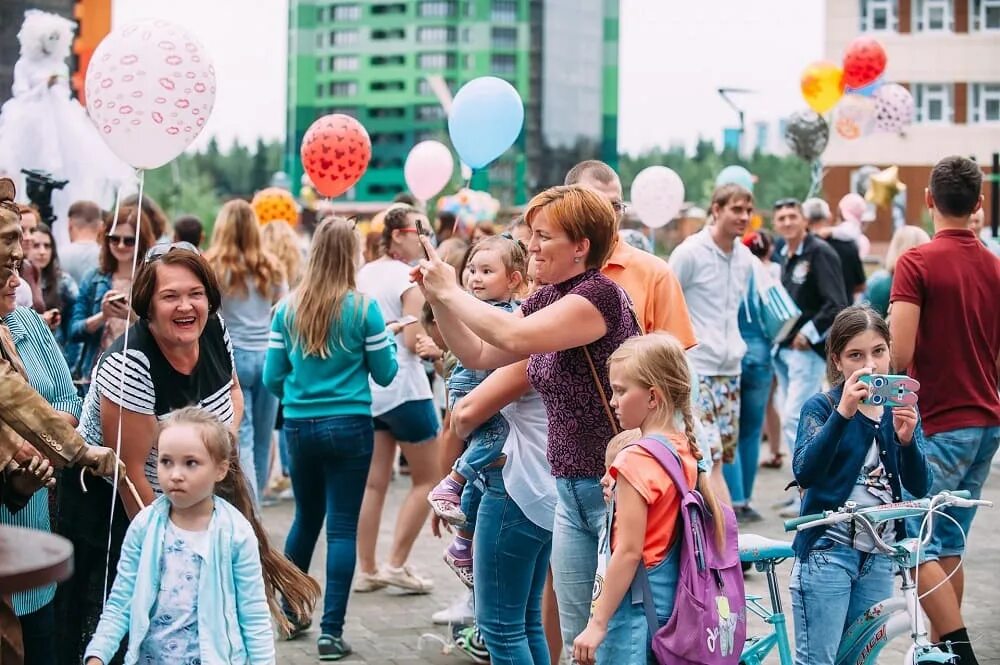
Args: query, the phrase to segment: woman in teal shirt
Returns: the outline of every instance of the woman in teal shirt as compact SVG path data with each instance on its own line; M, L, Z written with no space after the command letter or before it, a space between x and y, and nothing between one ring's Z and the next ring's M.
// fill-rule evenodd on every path
M0 300L0 318L9 331L16 351L25 369L29 383L44 398L72 425L76 427L81 411L82 402L73 383L67 363L50 329L33 309L25 307L15 307L13 297L7 297L8 292L13 293L17 286L18 278L12 278L3 288L3 296ZM12 605L21 622L24 642L25 665L55 663L54 642L54 616L53 601L55 584L13 594ZM0 524L50 531L49 492L43 487L34 494L23 509L13 514L5 507L0 507Z
M906 225L896 231L891 240L886 256L884 269L878 270L869 277L867 281L863 299L885 319L888 314L893 274L898 258L909 249L931 241L928 235L920 226Z

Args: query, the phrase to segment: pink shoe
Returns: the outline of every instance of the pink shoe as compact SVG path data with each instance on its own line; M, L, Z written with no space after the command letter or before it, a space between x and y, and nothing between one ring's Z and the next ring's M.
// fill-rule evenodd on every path
M444 561L464 585L471 589L473 588L474 579L473 574L473 560L471 554L471 550L464 550L468 554L462 555L456 554L453 550L453 546L449 546L444 552L443 557Z
M461 509L461 486L452 479L446 476L428 495L428 500L435 514L450 525L462 528L466 523L466 516Z

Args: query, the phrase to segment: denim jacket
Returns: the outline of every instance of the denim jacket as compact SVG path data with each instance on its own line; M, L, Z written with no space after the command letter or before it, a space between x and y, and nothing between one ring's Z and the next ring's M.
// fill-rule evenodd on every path
M201 568L198 593L198 631L202 665L267 665L275 662L275 648L257 541L251 525L237 509L221 498L215 497L215 509L208 529L210 533L208 556ZM129 527L122 546L117 576L94 635L86 650L86 658L95 657L109 664L126 632L130 637L124 665L137 664L140 647L148 631L160 584L163 541L171 504L164 495L138 514Z
M839 509L849 499L873 439L877 443L891 488L894 501L902 501L902 486L916 498L925 497L931 485L932 475L924 455L925 439L919 419L910 446L902 446L896 437L892 421L892 409L885 408L878 428L860 412L850 419L844 418L836 409L842 394L842 384L827 393L819 393L811 397L802 408L793 457L793 473L800 488L805 490L801 506L801 514L806 515ZM804 557L825 531L826 527L817 527L796 533L793 545L798 557ZM896 534L905 534L903 520L896 521Z
M85 274L79 287L79 292L73 309L70 327L70 341L82 344L76 364L70 367L74 378L89 379L93 367L100 354L100 342L103 330L103 325L92 333L86 332L85 323L88 318L100 312L104 296L112 288L112 279L110 274L101 273L98 268L93 268Z

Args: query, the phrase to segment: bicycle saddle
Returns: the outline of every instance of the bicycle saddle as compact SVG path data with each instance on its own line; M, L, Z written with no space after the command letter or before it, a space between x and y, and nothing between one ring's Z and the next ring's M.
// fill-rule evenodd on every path
M769 538L755 534L740 534L738 543L741 562L752 562L793 558L794 554L791 541L783 541Z

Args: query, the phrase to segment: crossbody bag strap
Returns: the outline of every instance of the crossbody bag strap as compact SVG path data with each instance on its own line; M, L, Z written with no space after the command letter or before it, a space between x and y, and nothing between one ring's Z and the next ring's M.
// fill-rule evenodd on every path
M591 355L586 345L581 347L585 355L588 364L596 387L613 433L618 434L621 430L613 414L603 386L601 382Z

